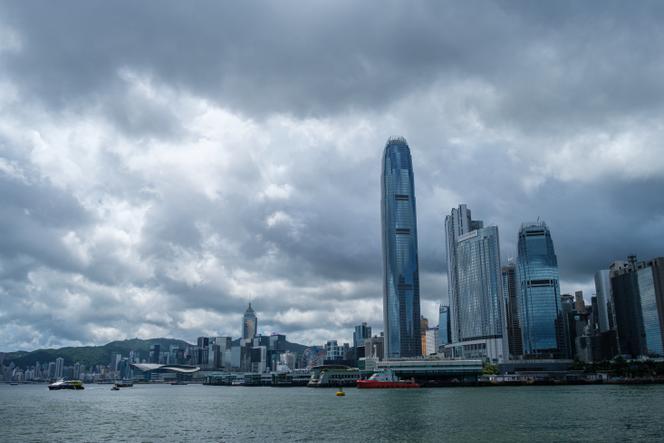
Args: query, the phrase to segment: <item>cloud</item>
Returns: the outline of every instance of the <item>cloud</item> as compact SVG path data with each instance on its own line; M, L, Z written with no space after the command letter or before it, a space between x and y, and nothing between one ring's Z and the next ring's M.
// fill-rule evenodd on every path
M4 2L0 9L0 325L0 349L97 343L128 337L172 336L193 340L198 335L239 335L241 314L250 300L258 311L261 332L286 332L291 340L312 344L331 339L350 341L353 325L367 320L377 333L382 327L379 179L382 148L388 136L400 133L408 139L413 155L417 201L422 311L435 325L438 303L447 301L443 218L458 203L468 203L475 217L500 227L503 260L515 254L519 223L541 217L551 226L565 292L580 288L591 295L593 272L632 252L646 259L662 253L652 238L664 230L664 165L660 151L662 109L660 4L607 5L599 10L593 4L541 5L497 2L460 4L384 2L378 5L342 1L301 4L287 1L235 5L203 2L193 11L176 2L144 3L127 2L43 3Z

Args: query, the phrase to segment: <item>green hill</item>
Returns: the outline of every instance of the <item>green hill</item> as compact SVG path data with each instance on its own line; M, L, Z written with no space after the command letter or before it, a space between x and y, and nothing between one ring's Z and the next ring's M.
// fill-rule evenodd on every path
M89 367L100 364L107 365L111 362L112 356L119 353L126 357L131 350L139 352L142 358L147 358L151 346L159 344L162 350L167 350L172 345L183 347L189 345L186 341L167 338L146 339L148 340L134 339L113 342L100 346L66 347L55 349L42 349L29 352L23 351L4 353L4 364L8 366L12 361L17 367L25 368L34 365L36 361L42 363L54 361L58 357L63 357L65 366L69 366L79 362Z

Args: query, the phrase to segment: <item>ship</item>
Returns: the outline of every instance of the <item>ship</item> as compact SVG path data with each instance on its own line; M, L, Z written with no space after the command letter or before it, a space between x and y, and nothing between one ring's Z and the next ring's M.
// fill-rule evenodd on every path
M374 374L368 380L357 380L357 388L372 389L384 389L407 388L418 388L421 386L413 380L402 380L397 377L392 370L387 369Z
M62 379L48 385L49 390L61 390L65 389L72 390L80 390L84 389L82 381L78 380L66 380Z

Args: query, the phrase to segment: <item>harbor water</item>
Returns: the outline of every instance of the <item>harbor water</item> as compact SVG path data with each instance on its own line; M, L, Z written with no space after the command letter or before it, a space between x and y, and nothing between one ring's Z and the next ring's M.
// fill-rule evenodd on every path
M628 386L601 385L470 388L431 388L400 390L370 390L346 389L344 398L336 396L334 389L209 386L138 385L111 392L110 386L89 384L84 391L49 391L45 385L0 386L0 441L17 442L66 442L115 441L138 442L186 441L196 442L245 441L427 441L445 442L492 441L579 442L664 441L664 385Z

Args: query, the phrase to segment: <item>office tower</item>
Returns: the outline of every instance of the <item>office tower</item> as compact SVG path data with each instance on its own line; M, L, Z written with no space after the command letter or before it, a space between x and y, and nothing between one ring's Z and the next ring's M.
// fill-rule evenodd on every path
M506 334L504 330L503 296L499 246L498 229L495 225L471 231L458 237L456 245L456 270L458 335L459 345L455 350L455 355L471 358L485 358L495 362L502 362L507 356Z
M616 326L619 349L622 354L635 358L641 356L647 356L660 357L664 355L664 258L662 257L646 262L637 262L635 256L630 256L627 265L623 267L612 266L610 275L615 311Z
M457 280L457 241L460 236L483 227L483 221L472 220L471 212L465 204L460 204L459 208L452 209L450 215L445 217L445 225L447 262L448 270L447 274L448 282L448 294L450 314L450 329L451 333L450 340L451 343L456 343L460 341L460 335L459 306L460 308L459 292Z
M366 322L363 322L359 325L355 326L353 336L353 347L356 348L360 347L364 347L364 340L371 337L372 328L368 326Z
M160 346L159 344L155 344L151 346L149 354L149 359L150 363L159 363L160 361Z
M242 334L243 332L242 338L246 340L252 340L257 334L257 318L250 302L243 318Z
M389 138L384 150L381 181L381 210L383 266L383 311L385 338L385 359L421 356L420 311L416 207L412 161L409 146L404 138Z
M437 347L436 351L441 352L440 348L450 343L450 313L449 306L440 305L439 310L438 335Z
M642 316L644 325L645 342L647 355L655 357L660 357L664 356L664 257L660 257L645 263L643 267L637 271L637 275Z
M575 342L577 335L577 325L579 317L577 316L574 298L571 294L561 294L561 318L560 323L562 330L562 344L559 345L560 355L562 357L570 359L574 358L576 351Z
M58 357L55 361L55 378L63 378L64 364L64 360L62 357Z
M561 314L559 288L559 274L556 256L550 232L548 228L544 222L539 221L532 223L524 223L521 227L518 239L517 277L519 288L518 297L520 326L522 331L522 343L524 355L528 357L545 358L560 356L563 340L560 319ZM577 298L577 309L579 304Z
M586 308L585 301L583 295L583 291L575 291L575 308L578 313L585 314L586 312Z
M197 345L198 347L203 349L207 349L210 343L210 338L208 337L198 337L197 340Z
M516 265L512 261L501 268L503 291L503 298L505 305L506 319L507 337L509 354L511 359L517 359L521 357L523 353L521 330L519 319L519 311L517 297Z
M618 342L618 347L621 354L634 358L646 354L646 347L644 338L643 321L639 293L636 256L629 256L629 263L624 266L610 266L610 273L611 285L615 310L616 327Z
M613 312L613 309L611 308L612 300L610 279L609 270L601 270L596 272L594 277L595 287L597 298L598 309L597 316L598 324L600 332L605 332L612 329L612 322L609 316L609 312Z
M47 368L47 377L48 379L52 379L55 378L56 374L56 370L55 366L56 366L55 362L49 362Z

